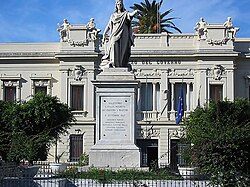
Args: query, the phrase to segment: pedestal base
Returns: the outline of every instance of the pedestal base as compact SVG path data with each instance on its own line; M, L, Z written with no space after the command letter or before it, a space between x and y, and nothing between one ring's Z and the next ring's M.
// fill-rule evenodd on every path
M89 153L90 158L89 163L90 166L99 167L104 168L102 167L119 168L136 168L140 167L140 153L139 148L134 145L116 145L118 146L110 145L96 145L91 148L91 149Z
M139 82L135 78L133 73L129 72L127 68L108 68L99 74L96 81L92 81L96 88L96 144L89 150L90 166L99 167L122 168L136 168L140 167L140 153L139 149L135 144L135 124L136 98Z

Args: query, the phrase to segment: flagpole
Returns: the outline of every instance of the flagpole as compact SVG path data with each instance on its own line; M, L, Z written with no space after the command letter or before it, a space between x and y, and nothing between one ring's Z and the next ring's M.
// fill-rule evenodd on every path
M159 5L159 1L157 1L157 33L160 33L161 32L161 28L159 27L161 27L160 22L160 18Z
M180 95L178 99L177 115L176 116L176 125L178 125L182 120L183 115L184 117L184 104L183 89L183 76L182 78L182 82L180 90Z

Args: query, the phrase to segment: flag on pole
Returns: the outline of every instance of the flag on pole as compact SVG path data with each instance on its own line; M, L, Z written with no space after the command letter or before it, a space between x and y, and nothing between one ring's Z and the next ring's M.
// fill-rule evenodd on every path
M181 84L180 95L178 101L178 105L176 119L176 123L177 125L181 122L182 118L184 115L184 102L183 91L183 87Z

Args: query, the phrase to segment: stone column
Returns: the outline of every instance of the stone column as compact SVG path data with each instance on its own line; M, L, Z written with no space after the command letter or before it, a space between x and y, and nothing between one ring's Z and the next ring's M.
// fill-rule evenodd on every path
M174 83L171 83L171 111L174 111Z
M175 116L174 101L174 97L175 93L174 86L175 88L175 83L171 83L171 109L170 120L175 120Z
M153 110L155 113L156 109L156 86L157 82L153 81L152 83L153 89Z
M190 110L190 84L191 83L187 82L187 95L186 99L187 111L188 113Z
M160 103L161 119L162 120L169 120L169 116L168 112L169 112L168 106L170 105L170 99L168 93L169 95L169 87L168 85L169 81L167 76L167 72L165 71L161 73L163 74L162 75L160 83L160 90L161 96Z

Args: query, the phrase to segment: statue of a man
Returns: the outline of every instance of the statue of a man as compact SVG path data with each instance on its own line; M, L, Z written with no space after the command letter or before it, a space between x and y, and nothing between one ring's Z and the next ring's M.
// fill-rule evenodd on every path
M94 21L94 18L91 18L89 22L88 21L87 26L89 34L89 39L94 40L98 39L97 38L98 33L102 30L98 29L96 29L96 25Z
M69 29L71 26L67 19L64 19L62 24L58 23L59 28L57 29L60 33L60 38L62 42L67 42L69 38L68 37L69 33L68 35Z
M108 24L104 31L103 36L103 42L104 42L106 46L105 50L105 54L102 59L101 68L104 67L128 67L128 63L131 52L131 46L134 45L132 29L131 24L132 19L138 11L138 10L133 11L135 12L130 12L126 11L125 6L124 8L123 0L117 0L115 6L115 10L113 14L111 16ZM107 40L107 34L110 30L110 34L108 42L106 42Z
M196 28L195 26L194 31L195 29L199 37L199 39L206 39L207 29L207 22L205 21L203 17L201 17L199 22L196 23Z
M228 38L229 36L228 31L231 32L232 32L232 38L235 38L236 32L238 32L240 29L233 26L232 19L231 17L228 17L226 22L223 24L226 28L227 33L226 34Z

